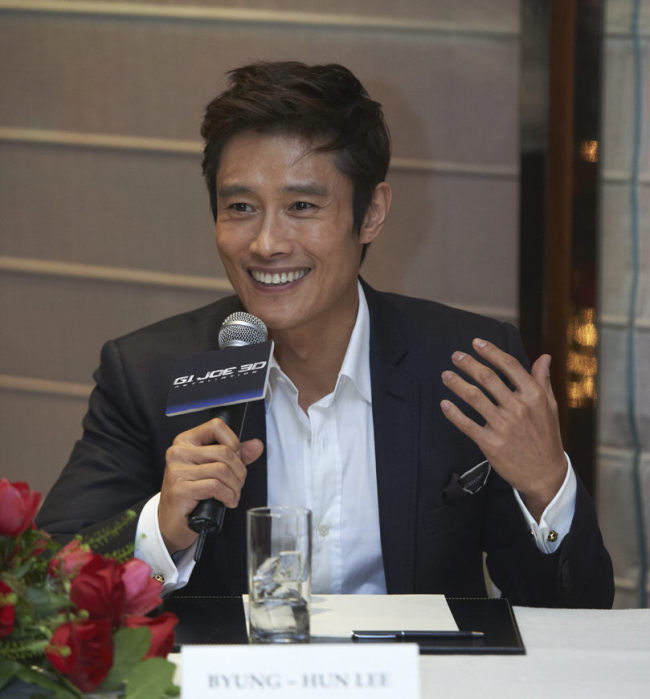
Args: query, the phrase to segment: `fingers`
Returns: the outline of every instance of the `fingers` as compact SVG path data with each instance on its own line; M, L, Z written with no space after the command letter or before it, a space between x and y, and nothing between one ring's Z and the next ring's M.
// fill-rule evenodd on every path
M244 464L249 465L258 459L263 452L264 448L263 442L258 439L253 439L241 443L241 458Z
M241 442L224 421L215 418L178 435L166 453L166 466L162 484L158 516L160 529L170 552L189 546L197 535L187 527L187 516L200 500L212 498L224 503L227 508L235 508L238 504L247 473L246 466L258 458L263 450L263 443L257 439Z
M552 388L550 371L551 361L551 355L545 354L539 357L534 363L531 369L531 375L545 391L548 397L554 401L555 400Z
M174 439L174 444L185 444L197 446L206 445L215 443L229 447L234 451L238 450L239 441L236 435L222 419L218 418L214 418L180 434Z
M557 405L550 384L550 355L542 355L534 364L530 375L517 359L484 340L476 339L472 343L479 359L461 352L452 354L452 362L459 372L448 370L442 373L443 384L481 416L485 422L481 424L467 416L452 400L442 400L441 405L444 414L457 428L475 442L498 473L532 502L546 504L552 499L567 472L557 417ZM502 379L497 370L506 378Z
M474 421L468 417L453 403L447 400L443 400L440 405L446 417L462 432L478 445L482 449L483 428Z
M167 464L163 484L163 493L183 503L183 510L189 513L197 501L212 497L221 501L229 508L235 508L239 501L240 493L246 479L246 469L242 462L231 452L224 451L222 458L198 463L195 455L189 461L185 453L171 446L167 453Z

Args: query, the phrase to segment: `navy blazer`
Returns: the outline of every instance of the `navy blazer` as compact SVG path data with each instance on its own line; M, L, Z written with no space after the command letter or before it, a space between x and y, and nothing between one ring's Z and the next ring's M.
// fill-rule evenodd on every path
M471 340L479 335L528 363L515 327L432 302L378 292L363 283L370 314L370 359L381 541L388 593L444 593L455 596L484 596L483 552L493 581L512 603L540 606L610 607L613 599L613 576L610 558L602 542L592 502L579 481L572 529L553 555L538 551L509 486L493 470L485 486L474 495L448 499L444 493L453 479L484 459L479 449L444 417L438 403L445 397L457 400L443 385L440 376L455 350L471 351ZM169 357L217 349L217 331L225 317L242 306L236 297L228 297L200 309L170 318L105 344L84 424L84 433L39 513L38 523L56 536L67 537L110 521L129 507L139 512L147 499L160 490L165 464L165 451L178 433L199 424L200 416L192 414L168 418L164 415L170 378ZM240 594L246 591L245 513L248 508L266 504L266 460L264 454L250 466L238 508L227 511L222 533L209 535L203 555L182 594ZM250 405L243 437L266 439L264 402ZM133 540L135 524L124 531L125 540Z

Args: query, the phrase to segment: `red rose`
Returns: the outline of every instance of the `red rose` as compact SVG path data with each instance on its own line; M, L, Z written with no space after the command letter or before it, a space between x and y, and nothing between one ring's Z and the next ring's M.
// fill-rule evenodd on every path
M147 613L162 603L161 595L162 583L151 578L151 569L149 565L141 560L133 558L122 565L122 577L126 594L124 613L140 615Z
M166 657L173 647L174 637L174 628L179 620L173 612L165 612L153 618L134 615L128 616L125 621L125 627L130 628L136 628L147 625L151 632L151 642L149 650L145 657L147 658L156 657Z
M99 686L109 672L113 662L113 649L112 628L110 619L98 619L79 624L68 622L61 625L54 632L45 653L51 664L83 692L92 692Z
M48 533L41 530L35 529L36 537L31 545L31 554L35 556L45 551L50 543L51 539L50 535Z
M21 534L31 527L41 499L41 494L30 490L27 484L23 482L10 483L6 478L1 478L0 483L0 535L4 536L15 537Z
M112 620L113 626L118 626L123 613L125 598L125 589L122 579L121 567L115 560L106 558L98 554L94 554L89 562L84 565L72 581L70 592L70 599L77 607L88 611L92 619L108 618Z
M75 539L62 548L50 561L48 565L48 574L52 577L57 577L62 576L67 578L71 578L77 575L81 568L93 558L93 553L88 546Z
M9 636L13 631L16 612L15 609L16 596L12 589L0 579L0 639Z

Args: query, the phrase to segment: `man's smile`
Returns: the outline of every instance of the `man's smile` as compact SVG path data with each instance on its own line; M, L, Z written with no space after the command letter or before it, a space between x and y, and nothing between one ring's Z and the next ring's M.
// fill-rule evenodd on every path
M274 286L288 284L304 277L310 270L309 268L303 268L301 269L284 272L264 272L256 270L250 270L251 277L257 282L265 285Z

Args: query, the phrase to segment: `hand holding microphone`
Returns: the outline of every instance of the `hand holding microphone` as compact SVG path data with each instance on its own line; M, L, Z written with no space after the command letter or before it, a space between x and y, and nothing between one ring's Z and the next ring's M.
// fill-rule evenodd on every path
M172 386L167 414L173 415L210 408L210 419L194 428L178 435L168 451L159 509L160 530L170 552L186 548L194 539L187 526L200 535L194 558L199 560L207 532L221 529L226 507L236 507L246 475L246 466L260 456L264 446L259 440L239 441L248 402L262 398L268 361L251 362L251 355L270 357L271 343L267 343L266 328L260 319L246 313L238 312L227 317L219 332L219 348L228 352L213 352L183 361ZM246 346L265 342L270 347L250 348Z

